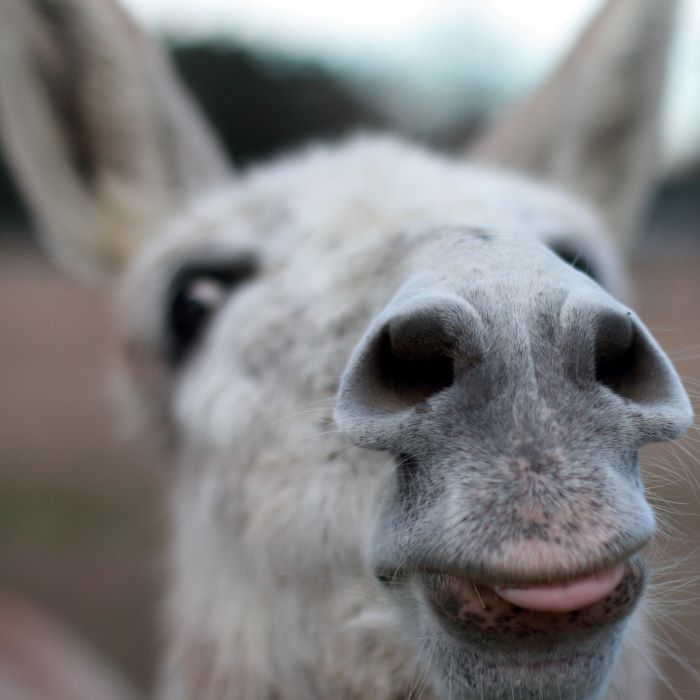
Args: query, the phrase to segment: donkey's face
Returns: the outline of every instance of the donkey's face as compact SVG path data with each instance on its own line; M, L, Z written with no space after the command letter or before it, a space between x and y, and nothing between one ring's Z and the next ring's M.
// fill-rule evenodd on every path
M636 452L645 443L679 436L691 419L690 405L672 367L640 320L613 297L623 289L619 265L600 219L576 199L518 176L452 162L391 139L356 139L330 149L317 148L251 172L227 186L225 165L162 58L111 4L72 0L9 0L0 7L0 28L9 27L0 63L2 124L12 158L59 258L94 274L115 268L148 235L125 278L120 305L126 376L145 428L166 435L173 464L173 564L164 688L165 697L370 697L599 698L614 661L624 627L642 592L645 574L639 551L653 533L653 519L640 483ZM615 0L596 19L584 40L545 89L476 146L481 158L530 169L563 182L601 205L605 220L628 230L649 181L662 35L670 3ZM612 70L632 67L622 99Z
M440 160L394 141L361 139L329 151L317 150L257 172L208 204L149 249L129 275L124 302L135 371L150 400L158 394L186 460L188 492L178 518L191 533L206 508L205 529L195 537L196 547L218 532L206 569L261 567L266 579L293 580L320 594L330 575L366 588L365 610L384 605L397 628L372 629L384 645L418 639L416 658L445 696L484 692L486 697L531 697L588 697L602 686L614 661L624 625L643 591L644 567L637 553L653 532L653 517L642 493L636 451L646 442L674 437L688 425L689 406L672 368L638 318L589 277L561 260L548 246L587 249L588 265L612 285L616 281L594 216L570 198L511 177ZM164 384L155 393L143 372L145 355L166 359ZM197 502L193 485L216 481L215 502Z

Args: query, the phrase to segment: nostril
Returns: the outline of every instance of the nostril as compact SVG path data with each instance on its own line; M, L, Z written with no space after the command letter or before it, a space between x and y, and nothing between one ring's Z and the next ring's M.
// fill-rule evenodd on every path
M595 345L595 380L623 397L633 399L640 386L639 378L640 364L644 354L643 349L638 341L633 324L629 316L616 314L607 314L600 319L596 330Z
M400 317L389 322L382 330L378 339L377 354L377 370L379 382L399 400L408 404L415 404L451 386L454 381L454 343L447 330L438 320L420 314L414 316Z
M640 445L648 442L671 439L680 435L688 428L692 420L692 411L688 398L672 365L645 326L630 312L607 309L596 317L593 327L593 366L590 371L598 385L606 388L629 403L635 420L640 427Z
M390 306L369 330L355 351L342 378L336 405L335 418L338 426L358 444L378 449L393 449L398 445L403 452L402 437L406 428L405 415L408 411L419 413L430 410L425 400L447 390L480 361L483 347L480 319L463 300L448 294L426 294L403 303Z
M668 377L666 369L660 361L659 353L647 340L632 320L631 314L610 313L600 318L596 329L595 344L595 378L598 383L604 385L623 398L639 403L649 403L657 401L663 397L667 388Z

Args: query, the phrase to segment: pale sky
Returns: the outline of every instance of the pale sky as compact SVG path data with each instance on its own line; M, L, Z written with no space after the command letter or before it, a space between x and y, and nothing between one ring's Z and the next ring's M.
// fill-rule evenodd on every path
M393 87L400 114L409 114L430 124L457 110L469 86L472 90L485 86L499 85L495 98L503 100L535 83L568 45L591 13L601 4L601 0L529 0L525 3L502 0L356 0L344 3L331 0L122 0L145 25L181 37L214 36L233 39L261 48L319 60L334 68ZM678 163L689 151L700 152L700 0L682 0L679 30L673 52L670 89L664 115L664 133L668 160Z

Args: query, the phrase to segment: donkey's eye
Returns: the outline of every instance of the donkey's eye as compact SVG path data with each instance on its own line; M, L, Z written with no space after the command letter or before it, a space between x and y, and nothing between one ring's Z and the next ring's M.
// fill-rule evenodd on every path
M185 353L199 338L209 319L213 314L223 303L227 295L227 286L214 277L202 276L188 280L177 292L172 302L169 321L171 358L176 362L182 359Z
M257 259L251 255L245 255L229 261L190 263L181 268L174 277L168 293L168 305L165 319L168 357L174 365L180 364L192 351L202 337L212 317L224 303L233 289L240 284L253 277L257 270Z

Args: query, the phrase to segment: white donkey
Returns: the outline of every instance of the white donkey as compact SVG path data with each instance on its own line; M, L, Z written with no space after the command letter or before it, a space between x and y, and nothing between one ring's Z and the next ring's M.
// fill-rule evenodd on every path
M614 675L622 698L651 698L653 682L643 666L644 626L638 614L646 576L641 551L654 532L654 517L644 497L636 456L641 445L677 437L691 424L691 406L671 364L637 316L615 298L625 287L608 229L630 236L651 182L657 116L672 3L665 0L610 0L551 79L474 147L480 166L449 159L393 138L364 136L303 151L240 175L229 171L212 138L161 54L111 0L1 0L0 113L6 149L55 257L74 271L105 279L126 270L120 309L127 404L147 434L159 436L172 461L170 581L158 697L170 700L453 699L596 699L604 696ZM501 165L534 173L582 196L500 170ZM638 649L619 654L628 641Z

